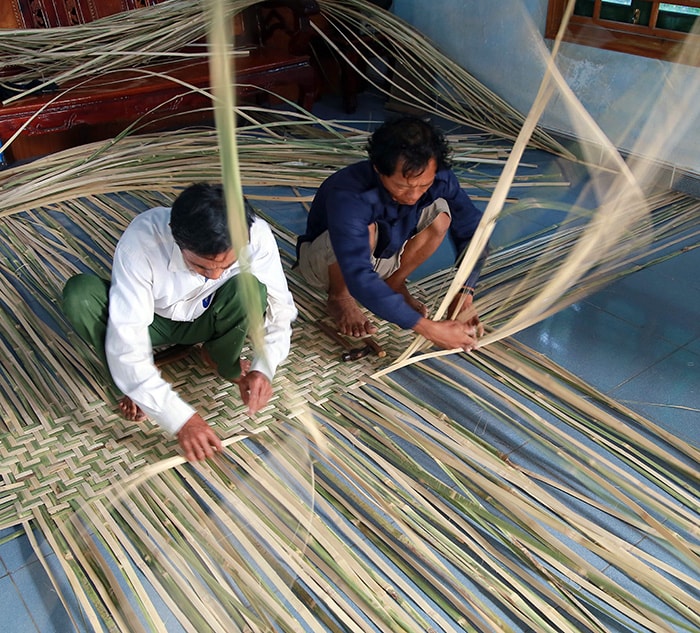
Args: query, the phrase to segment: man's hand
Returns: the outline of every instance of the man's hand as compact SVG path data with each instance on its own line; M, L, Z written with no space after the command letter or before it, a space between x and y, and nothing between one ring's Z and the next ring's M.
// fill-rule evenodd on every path
M267 377L262 372L256 371L252 371L242 376L239 380L235 381L238 385L243 403L248 406L248 413L252 415L265 406L269 400L272 394L272 389L271 384Z
M473 291L471 292L458 292L453 299L448 310L448 315L452 318L463 322L476 328L477 337L482 337L484 333L484 328L480 321L477 313L473 306Z
M456 293L451 302L447 313L449 317L454 319L459 317L463 313L472 311L473 295L472 293L463 290Z
M475 348L479 337L483 331L483 329L476 316L476 323L464 323L456 320L434 321L425 318L421 318L413 329L417 333L433 343L440 348L449 350L461 348L465 351L470 351Z
M188 461L200 461L213 456L216 452L220 452L223 447L221 441L203 418L199 414L195 413L189 419L177 434L178 441Z

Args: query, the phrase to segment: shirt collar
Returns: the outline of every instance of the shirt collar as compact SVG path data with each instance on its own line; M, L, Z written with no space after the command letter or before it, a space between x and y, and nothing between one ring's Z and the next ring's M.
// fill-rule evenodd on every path
M184 271L192 272L187 265L184 259L180 248L177 243L173 242L170 258L168 264L168 271L171 272L186 272Z
M378 172L377 172L372 165L372 172L375 184L374 189L375 194L382 205L389 208L398 208L398 203L396 203L382 183Z

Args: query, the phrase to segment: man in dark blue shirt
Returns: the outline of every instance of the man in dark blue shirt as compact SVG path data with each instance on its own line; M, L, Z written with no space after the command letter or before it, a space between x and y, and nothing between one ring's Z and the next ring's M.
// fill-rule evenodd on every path
M406 329L412 329L441 348L472 350L483 330L471 304L483 257L456 299L469 315L468 319L433 321L427 318L427 308L408 293L406 282L409 276L434 253L449 232L459 256L463 253L478 226L482 214L462 189L450 166L450 149L442 133L431 124L411 115L384 122L371 136L367 145L369 159L349 166L330 176L320 187L311 206L305 235L300 236L297 246L299 270L310 285L328 290L327 310L341 333L359 338L377 331L359 307L358 303L380 317Z

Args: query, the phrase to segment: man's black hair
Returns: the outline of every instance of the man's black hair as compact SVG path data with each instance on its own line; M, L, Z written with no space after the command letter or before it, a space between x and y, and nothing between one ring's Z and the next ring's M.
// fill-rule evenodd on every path
M170 223L173 238L180 248L191 251L199 256L209 256L221 254L232 247L228 226L223 186L204 183L197 183L188 187L180 194L172 205ZM254 211L248 201L244 199L247 226L249 230L255 219Z
M369 158L380 174L390 176L395 172L398 162L402 161L402 173L403 177L416 175L423 172L431 158L435 158L438 170L451 167L451 150L442 132L432 124L418 117L411 115L403 115L388 120L375 130L369 139L366 148Z

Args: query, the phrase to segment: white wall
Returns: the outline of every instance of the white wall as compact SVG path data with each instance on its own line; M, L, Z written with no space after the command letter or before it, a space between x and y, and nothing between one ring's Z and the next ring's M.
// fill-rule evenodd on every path
M567 83L613 144L625 151L633 151L700 175L700 68L687 66L573 44L563 43L558 60L558 65ZM543 39L548 0L432 0L427 12L425 0L394 0L393 12L414 26L433 41L437 47L518 110L525 114L532 104L544 72L543 51L552 43ZM540 122L548 129L576 136L573 119L568 115L561 98L556 98Z

